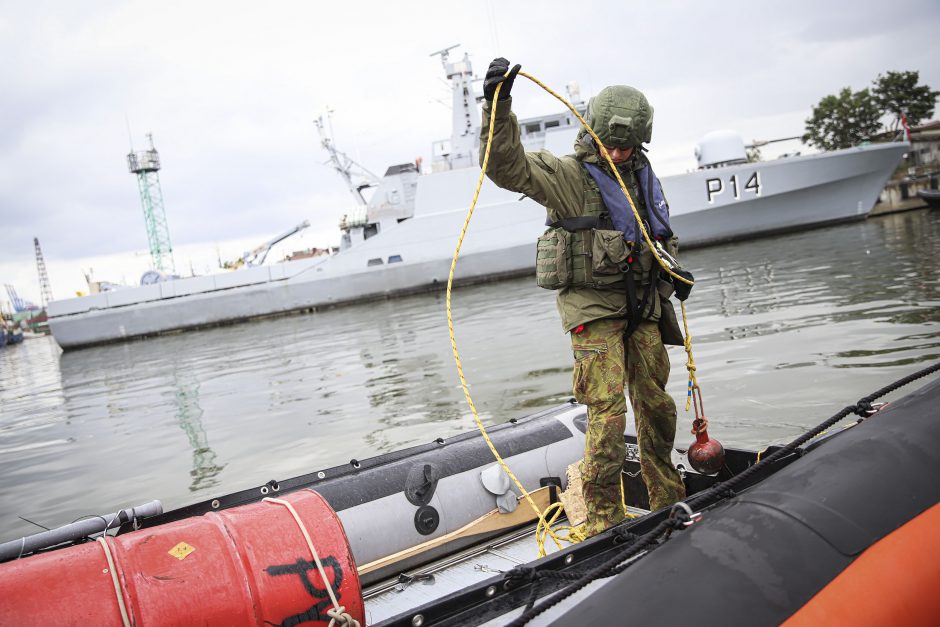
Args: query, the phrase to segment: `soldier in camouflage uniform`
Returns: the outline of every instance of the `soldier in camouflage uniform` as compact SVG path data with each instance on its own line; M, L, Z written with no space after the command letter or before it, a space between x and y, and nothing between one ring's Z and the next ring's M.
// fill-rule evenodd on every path
M655 272L653 255L641 241L625 241L620 232L583 229L577 234L558 233L558 237L570 242L569 282L550 287L558 290L557 302L564 330L570 334L575 361L573 378L574 398L587 406L588 422L585 455L582 467L583 493L587 513L586 536L594 535L624 519L620 495L620 479L625 456L624 438L626 406L624 391L626 386L634 412L642 474L654 511L686 497L683 483L670 458L676 430L676 404L665 391L670 365L660 327L669 329L670 343L682 342L669 296L674 288ZM585 162L609 173L609 167L584 129L579 133L573 156L557 157L547 151L525 153L509 95L518 66L504 79L510 64L504 59L493 60L484 85L483 121L480 159L482 164L495 86L502 81L487 175L498 186L526 195L546 207L550 224L564 223L565 219L594 216L609 228L609 213L595 178L587 173ZM587 121L606 147L644 220L649 219L646 196L638 186L636 172L649 164L639 148L651 133L652 110L642 93L630 87L614 86L603 89L588 105ZM629 295L624 288L629 271L633 276L637 298L644 304L639 314L628 306ZM625 249L622 253L598 252L599 235L613 232L617 236L608 243ZM604 270L600 257L610 255L613 266ZM666 244L672 253L677 252L677 240L672 236Z

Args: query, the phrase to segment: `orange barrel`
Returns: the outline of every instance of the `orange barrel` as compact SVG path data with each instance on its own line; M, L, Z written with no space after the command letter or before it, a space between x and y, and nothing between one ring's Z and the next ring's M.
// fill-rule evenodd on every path
M351 618L364 623L364 609L357 569L341 521L323 498L311 490L300 490L277 499L291 504L308 533L326 575L325 583L300 526L286 505L270 500L107 538L113 569L101 540L0 564L0 625L54 624L59 625L275 625L303 623L328 624L334 605L326 586L330 585L338 603Z

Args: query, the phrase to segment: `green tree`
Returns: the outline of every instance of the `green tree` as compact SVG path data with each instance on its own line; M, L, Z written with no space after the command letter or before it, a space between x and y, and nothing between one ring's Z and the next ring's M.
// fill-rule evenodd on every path
M900 72L888 71L885 76L880 74L873 82L872 96L879 107L886 113L894 117L890 129L895 131L899 128L902 111L906 112L908 124L913 127L928 119L933 115L935 103L940 91L933 91L926 85L918 85L919 77L919 71L908 71Z
M806 120L806 133L802 136L802 141L816 146L824 150L833 150L851 147L869 139L879 131L882 112L867 88L854 93L850 88L844 87L838 96L832 95L825 96L813 109L812 116Z

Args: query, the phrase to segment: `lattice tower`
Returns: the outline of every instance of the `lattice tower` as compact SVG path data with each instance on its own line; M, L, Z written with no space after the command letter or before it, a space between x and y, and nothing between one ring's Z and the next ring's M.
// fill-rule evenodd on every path
M166 218L163 199L158 172L160 168L159 156L153 144L152 134L147 135L150 146L149 150L136 152L132 150L127 156L129 171L137 176L141 203L143 209L153 267L157 271L170 274L175 273L175 266Z
M38 239L34 237L34 242L36 262L38 274L41 293L41 299L42 307L45 308L47 304L54 300L52 294L51 287L46 268L43 256Z

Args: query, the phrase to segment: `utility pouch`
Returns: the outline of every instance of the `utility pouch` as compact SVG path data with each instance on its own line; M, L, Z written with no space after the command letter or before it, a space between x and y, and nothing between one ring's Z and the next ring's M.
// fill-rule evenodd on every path
M659 279L657 287L659 293L662 299L669 299L676 290L676 289L672 282L660 279Z
M562 228L549 228L537 241L536 278L538 286L547 289L556 290L570 285L572 280L572 261L569 253L572 234Z
M605 230L595 229L593 233L592 250L592 269L594 275L618 275L622 272L621 268L629 256L629 249L623 238L623 233L617 230Z
M666 345L684 346L684 337L676 315L673 303L667 296L663 296L662 291L659 291L661 309L661 313L658 325L663 343ZM663 282L661 280L660 288Z
M635 278L640 285L648 285L650 281L651 271L654 265L659 263L655 259L649 247L642 239L637 245L633 255L635 260L632 266Z

